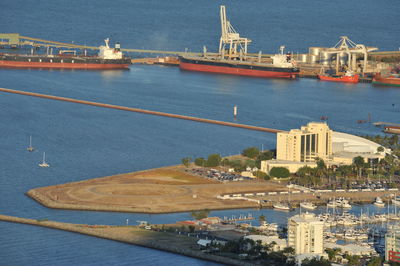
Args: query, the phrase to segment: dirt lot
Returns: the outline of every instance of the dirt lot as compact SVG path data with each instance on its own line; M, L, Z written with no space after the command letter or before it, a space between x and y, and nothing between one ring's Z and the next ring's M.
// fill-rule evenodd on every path
M277 191L287 190L286 187L275 182L265 181L247 181L223 183L186 173L183 166L175 166L132 173L122 174L108 177L92 179L84 181L40 188L30 190L27 194L47 207L65 209L79 209L83 210L137 212L150 213L158 213L186 211L208 209L221 209L251 207L257 207L257 203L244 201L224 201L216 198L219 194L230 193Z

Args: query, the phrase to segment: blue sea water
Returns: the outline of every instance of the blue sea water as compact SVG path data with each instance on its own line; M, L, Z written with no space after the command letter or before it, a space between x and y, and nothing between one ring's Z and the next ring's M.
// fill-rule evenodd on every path
M0 93L0 213L30 218L45 218L65 222L119 225L127 221L147 220L153 223L170 223L191 218L189 213L181 213L157 215L54 210L43 207L23 194L31 188L51 185L180 163L181 158L188 156L195 157L218 153L224 156L238 153L248 146L275 148L275 135L259 132L152 116L16 95ZM209 0L193 1L103 1L46 1L2 0L0 4L0 31L6 33L16 32L26 36L98 46L106 36L128 48L200 51L205 44L210 50L216 50L219 38L219 4L226 4L229 19L241 35L251 38L253 42L250 50L273 53L282 43L295 52L306 52L309 46L333 46L341 35L348 35L353 41L387 50L397 50L400 45L400 30L397 23L400 6L397 0L385 1L384 5L373 0L337 1L213 1ZM282 129L296 128L310 121L318 121L321 115L329 116L329 125L335 130L364 135L380 133L380 129L368 124L357 124L356 120L367 119L370 112L374 121L400 122L400 91L395 88L374 87L370 84L337 84L310 79L288 80L264 79L185 72L173 67L133 65L129 71L110 71L0 70L0 87L23 90L74 98L233 122L233 105L238 105L238 123ZM0 257L2 265L162 265L202 265L211 263L177 255L81 235L42 228L0 222ZM284 223L289 214L266 210L212 211L212 215L227 216L250 212L255 215L266 214L268 221ZM44 150L51 167L47 169L38 168ZM25 152L31 134L36 151L32 153Z

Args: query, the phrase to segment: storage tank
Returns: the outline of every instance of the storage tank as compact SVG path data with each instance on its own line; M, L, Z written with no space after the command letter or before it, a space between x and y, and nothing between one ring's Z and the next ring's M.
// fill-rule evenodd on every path
M299 54L298 57L297 61L305 63L309 61L307 61L308 59L308 55L306 54Z
M326 66L330 65L332 57L332 54L325 51L321 51L320 56L320 64L324 64L322 65Z
M318 56L321 50L321 47L310 47L309 50L309 54L310 56L315 55L317 55Z
M312 64L314 64L318 63L319 59L319 55L309 55L308 60L309 60L308 62Z

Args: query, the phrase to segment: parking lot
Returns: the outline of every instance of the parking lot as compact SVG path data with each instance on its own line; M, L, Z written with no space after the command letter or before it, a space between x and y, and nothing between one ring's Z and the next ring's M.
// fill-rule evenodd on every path
M202 177L220 181L223 182L231 181L235 181L252 180L252 178L246 177L243 176L239 174L226 172L215 169L199 168L192 168L190 169L185 169L186 172L189 172L197 176L201 176Z

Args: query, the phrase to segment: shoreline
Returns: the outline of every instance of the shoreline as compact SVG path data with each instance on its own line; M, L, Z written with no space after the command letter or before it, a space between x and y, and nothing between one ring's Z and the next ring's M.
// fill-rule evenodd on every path
M245 181L236 183L224 183L190 174L181 169L187 169L180 165L173 165L164 167L149 169L128 173L90 179L74 182L30 189L24 194L47 208L73 210L119 212L153 214L188 212L207 209L212 210L220 210L250 208L259 208L260 204L248 201L224 201L217 198L218 195L230 192L236 192L240 193L253 190L287 191L286 187L278 183L268 182Z
M204 253L199 250L190 249L189 247L183 247L180 245L195 245L198 239L181 235L174 235L166 233L153 231L142 229L136 226L122 226L100 225L91 225L67 223L45 220L37 220L4 215L0 215L0 221L25 224L44 227L76 233L121 242L172 253L218 263L231 265L248 266L255 264L226 257L219 256Z
M180 213L205 210L202 208L196 208L184 210L180 210L168 211L170 210L162 211L139 211L133 207L117 207L100 205L96 206L88 206L72 204L67 204L57 203L52 201L38 193L33 189L24 194L29 197L42 205L42 206L54 209L68 210L89 211L119 212L124 213L150 214L159 214ZM213 211L223 210L238 209L247 209L260 208L260 205L253 202L243 201L237 207L236 205L221 207L210 207L206 209Z
M301 201L309 201L322 206L331 198L344 197L350 199L351 203L358 204L365 204L372 203L378 195L385 201L389 200L388 191L354 192L299 193L288 195L288 188L283 184L271 181L244 181L223 183L194 175L187 172L185 167L178 165L150 169L129 173L91 179L45 187L31 189L24 194L46 207L56 209L90 211L121 212L129 213L160 214L175 213L197 211L206 209L211 210L218 210L264 208L272 208L272 203L280 201L289 202L297 207ZM222 199L217 197L226 194L245 193L262 191L274 192L276 194L260 197L245 197L250 200L228 198Z

